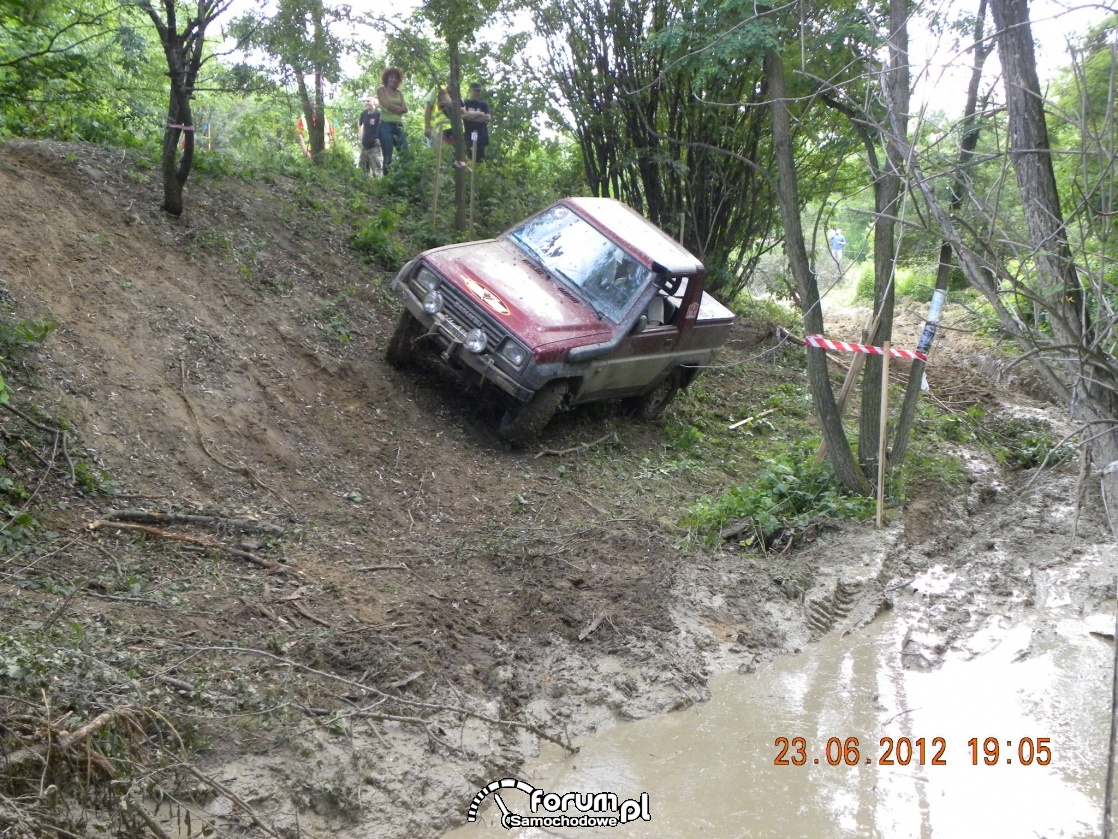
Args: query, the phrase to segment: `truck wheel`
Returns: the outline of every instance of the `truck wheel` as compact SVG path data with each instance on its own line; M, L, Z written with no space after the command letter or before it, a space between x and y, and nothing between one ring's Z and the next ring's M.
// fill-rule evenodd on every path
M423 326L406 308L401 314L394 332L388 343L385 354L386 360L393 366L399 368L407 367L413 359L415 354L414 342L424 334Z
M549 383L542 388L528 401L517 405L504 413L498 428L498 437L513 447L523 446L537 436L552 418L569 390L566 382L557 381Z
M629 400L629 406L633 413L641 419L650 420L657 418L665 409L675 397L681 388L683 380L683 369L677 366L658 384L649 392Z

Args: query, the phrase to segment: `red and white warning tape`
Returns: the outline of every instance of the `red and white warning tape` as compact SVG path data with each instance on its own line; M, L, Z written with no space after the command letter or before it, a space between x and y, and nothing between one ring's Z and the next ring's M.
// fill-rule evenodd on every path
M816 348L853 352L877 355L885 355L882 347L872 346L861 344L830 340L821 335L806 335L805 340L807 345ZM890 347L889 355L896 357L927 361L927 355L922 352Z

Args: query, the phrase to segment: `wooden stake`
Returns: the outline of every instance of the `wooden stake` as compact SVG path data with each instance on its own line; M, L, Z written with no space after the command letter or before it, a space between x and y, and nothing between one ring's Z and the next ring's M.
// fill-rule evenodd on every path
M883 355L880 419L879 432L877 503L877 513L876 524L879 529L883 527L883 517L888 418L889 413L888 398L890 347L891 342L887 340L882 343Z
M442 133L438 132L436 135L436 164L432 208L432 226L435 227L437 223L437 216L441 177L441 169L444 143Z
M472 134L471 151L470 190L470 202L469 221L471 230L474 230L475 202L476 191L475 188L475 176L477 164L477 154L478 134L476 131Z

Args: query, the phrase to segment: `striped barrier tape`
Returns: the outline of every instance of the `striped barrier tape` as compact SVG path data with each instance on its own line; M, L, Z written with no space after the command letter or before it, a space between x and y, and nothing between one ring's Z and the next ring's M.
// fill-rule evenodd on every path
M883 347L871 346L862 344L830 340L821 335L806 335L805 340L807 345L815 348L854 352L877 355L884 355ZM889 352L891 356L910 359L916 359L927 362L927 357L926 353L890 347Z

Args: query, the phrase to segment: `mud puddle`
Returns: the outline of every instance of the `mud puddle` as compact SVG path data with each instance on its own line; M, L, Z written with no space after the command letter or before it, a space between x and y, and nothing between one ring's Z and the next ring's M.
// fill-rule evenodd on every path
M1038 647L1035 628L1040 613L1015 621L996 616L931 672L905 665L911 624L896 612L849 636L833 633L798 656L781 658L749 675L727 674L712 681L712 701L682 712L618 726L585 742L574 758L547 752L518 776L528 785L551 793L612 791L620 803L646 794L649 817L613 827L521 827L511 833L520 836L699 837L950 837L954 839L995 836L1092 837L1100 832L1110 707L1112 647L1098 632L1113 632L1113 616L1048 617L1055 628ZM529 794L509 788L483 798L477 823L447 834L446 839L506 836L496 798L513 813L531 815ZM548 815L544 800L535 815Z

